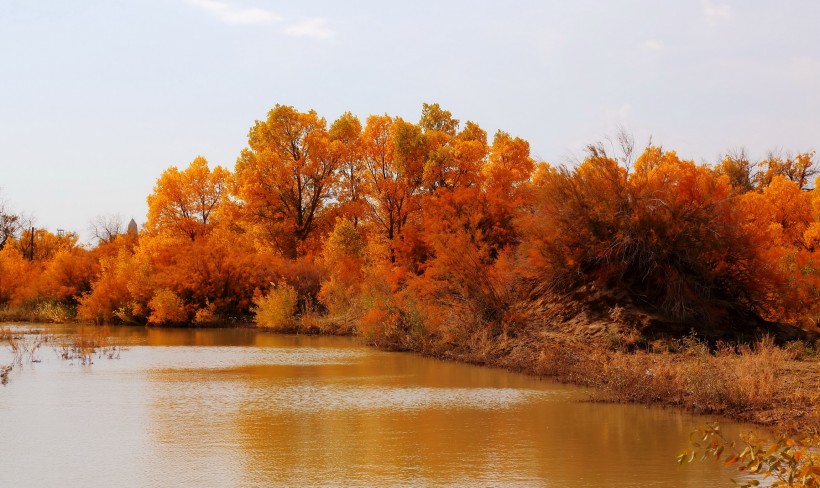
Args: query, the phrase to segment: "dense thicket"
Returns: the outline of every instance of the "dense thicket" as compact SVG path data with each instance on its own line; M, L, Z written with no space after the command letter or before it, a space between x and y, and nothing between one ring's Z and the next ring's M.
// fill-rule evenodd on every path
M623 135L618 153L599 144L590 146L583 161L571 168L532 160L528 142L500 131L491 138L474 122L461 123L436 104L425 104L417 124L386 115L371 115L363 122L348 112L329 125L319 114L278 105L253 126L233 171L196 159L185 168L171 167L160 176L149 199L148 220L139 234L118 234L121 225L108 225L94 248L79 246L74 236L56 236L42 229L23 228L18 215L0 208L0 308L74 311L81 320L160 324L208 324L256 317L260 324L285 329L301 326L343 329L362 334L375 343L412 348L414 341L467 344L471 337L509 335L533 319L522 305L543 296L594 284L671 321L713 324L744 314L787 323L813 324L818 319L820 256L820 192L810 189L817 170L813 151L792 156L773 155L752 163L744 153L729 154L714 167L682 159L674 152L651 146L633 159L633 144Z

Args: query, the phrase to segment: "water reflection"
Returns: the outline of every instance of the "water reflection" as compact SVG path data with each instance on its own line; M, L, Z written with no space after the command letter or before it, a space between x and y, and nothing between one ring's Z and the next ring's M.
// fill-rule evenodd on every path
M73 366L44 354L44 363L28 366L0 391L1 486L87 485L158 486L499 486L728 486L729 474L711 462L678 469L674 457L685 445L689 431L704 420L673 412L635 406L586 403L583 391L500 371L426 359L412 355L374 351L346 338L280 336L247 330L211 330L112 328L110 334L129 348L119 360L98 360L92 367ZM71 334L71 328L58 328L54 331Z

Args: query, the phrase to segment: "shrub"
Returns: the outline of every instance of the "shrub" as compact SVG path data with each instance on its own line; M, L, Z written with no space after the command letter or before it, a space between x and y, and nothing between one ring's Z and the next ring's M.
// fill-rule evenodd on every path
M36 321L40 322L59 323L65 323L73 319L76 315L74 308L70 306L56 301L47 300L39 302L35 307L33 315Z
M728 178L715 175L709 168L679 159L675 153L651 147L637 160L631 172L599 148L592 147L586 160L574 170L566 168L546 168L534 180L535 204L531 215L522 219L526 236L524 244L532 269L541 271L540 279L562 288L593 282L618 287L662 311L670 318L681 321L711 320L715 306L730 303L748 311L767 306L777 281L770 276L771 264L761 258L759 247L744 225L748 212L741 212L729 197L732 190Z
M273 285L267 295L260 296L254 300L254 305L253 311L257 325L268 328L279 330L289 330L295 328L295 316L297 301L297 292L294 287L284 282L281 282L277 285Z
M148 304L151 312L148 318L149 323L154 324L165 324L184 323L189 319L182 299L168 289L161 289L156 292Z
M205 325L212 324L218 321L219 318L215 311L215 304L211 302L206 302L206 306L196 311L193 322L198 325Z

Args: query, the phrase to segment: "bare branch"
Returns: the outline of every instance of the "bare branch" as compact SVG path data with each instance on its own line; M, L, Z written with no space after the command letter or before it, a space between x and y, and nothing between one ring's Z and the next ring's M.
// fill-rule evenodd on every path
M107 215L99 215L90 222L89 226L89 230L91 234L100 244L113 242L117 236L123 233L124 227L122 217L118 214L109 214Z

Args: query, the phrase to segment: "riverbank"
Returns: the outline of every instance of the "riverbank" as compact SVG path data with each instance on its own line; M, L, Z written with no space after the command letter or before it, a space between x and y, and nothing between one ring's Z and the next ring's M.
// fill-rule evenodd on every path
M506 369L566 383L594 388L593 400L635 403L675 408L699 414L715 414L734 420L785 430L812 433L820 432L820 412L816 403L820 392L820 358L803 356L796 350L777 346L765 339L751 345L731 346L726 344L722 350L710 351L705 343L696 338L682 339L680 350L659 352L641 350L629 351L610 350L597 345L586 344L575 338L552 336L538 346L514 339L480 353L454 349L420 351L429 356Z
M489 329L477 332L464 344L429 342L420 345L416 351L433 357L501 368L595 389L594 400L635 403L681 409L698 414L711 414L791 432L820 433L820 343L817 332L773 324L758 325L744 329L723 329L685 328L684 324L669 324L634 307L608 308L588 300L560 304L563 313L555 313L556 303L545 306L551 311L515 330L493 335Z
M633 307L607 307L592 301L560 301L557 297L554 303L542 303L538 319L525 322L516 328L498 331L489 327L473 331L458 342L408 333L392 342L361 338L369 345L388 350L405 350L440 359L500 368L594 389L593 400L657 405L702 414L710 414L785 430L820 433L820 409L816 406L820 392L820 354L812 335L787 328L751 329L734 341L722 336L709 337L702 331L692 330L686 334ZM355 317L322 317L310 315L302 317L286 329L265 329L279 333L357 336ZM211 326L248 327L247 321Z
M801 329L740 316L707 325L671 323L608 292L588 286L570 296L564 295L529 303L519 311L529 320L518 320L514 327L475 327L453 340L444 340L439 336L421 334L409 329L376 338L364 338L369 344L384 349L410 351L437 358L505 369L595 389L594 400L636 403L681 409L692 413L718 415L734 420L791 431L820 433L820 411L817 400L820 395L820 345L818 331ZM355 334L355 326L348 316L335 330L332 318L312 318L288 332Z

